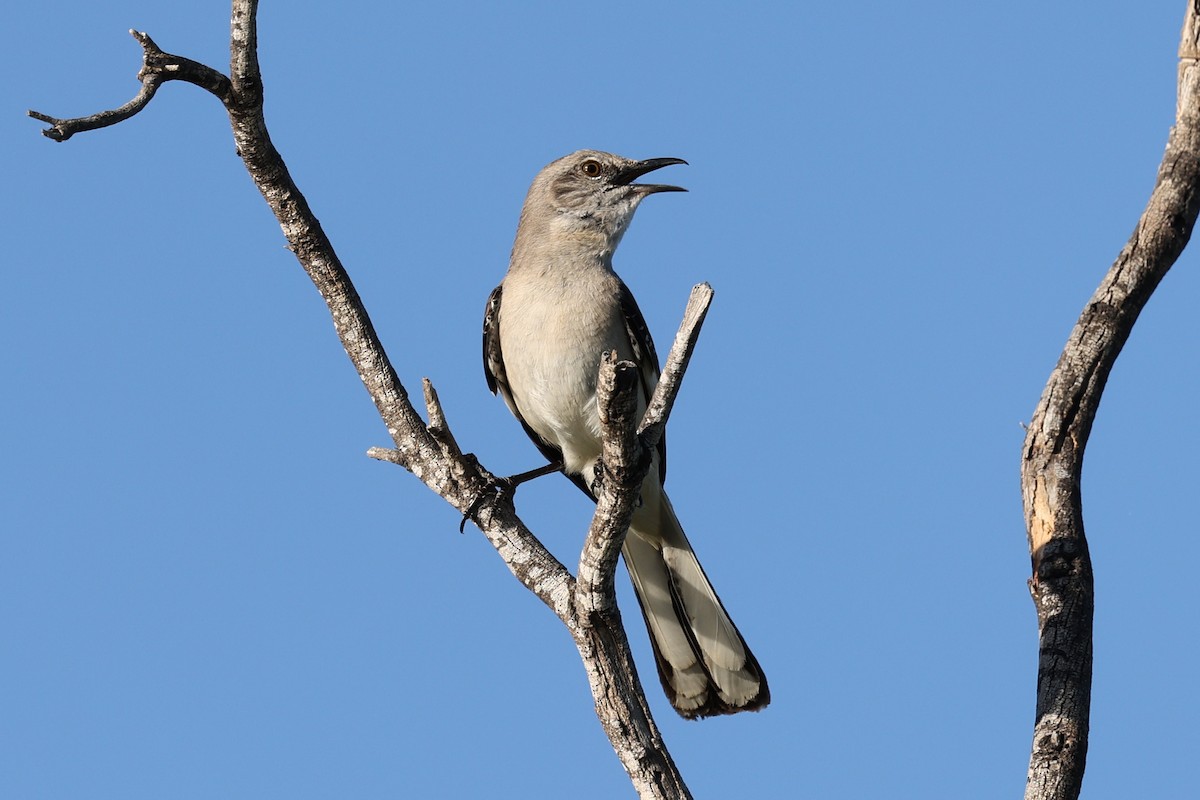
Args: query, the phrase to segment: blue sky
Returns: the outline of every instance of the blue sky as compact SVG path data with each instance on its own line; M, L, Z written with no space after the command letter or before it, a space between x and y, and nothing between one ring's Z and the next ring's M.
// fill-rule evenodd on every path
M691 192L650 198L615 258L665 353L693 283L709 280L717 295L670 426L671 498L713 581L771 679L773 703L764 713L688 724L674 716L655 684L648 645L623 576L620 595L652 704L673 755L697 797L1002 798L1022 792L1033 716L1037 636L1017 476L1023 429L1074 320L1142 213L1172 120L1182 2L750 4L428 4L264 3L259 31L271 134L345 262L410 392L432 378L460 442L499 474L536 466L538 454L483 381L478 335L485 298L502 276L525 188L542 164L581 147L689 160L668 175ZM227 4L65 0L10 9L0 121L5 150L0 443L0 682L0 794L7 798L623 797L630 787L600 730L574 648L554 617L512 579L481 535L407 473L363 455L387 436L334 336L326 312L239 162L218 102L190 86L171 84L133 121L55 145L23 111L70 116L116 106L132 96L141 52L125 30L147 30L164 49L227 69ZM1197 257L1187 251L1147 307L1110 380L1087 454L1083 501L1097 577L1096 661L1087 798L1182 797L1194 791L1197 525ZM591 511L568 481L548 477L519 491L521 516L562 559L575 560Z

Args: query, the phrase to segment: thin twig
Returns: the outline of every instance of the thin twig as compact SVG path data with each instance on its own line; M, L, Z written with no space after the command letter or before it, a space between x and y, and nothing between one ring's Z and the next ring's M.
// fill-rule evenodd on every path
M714 295L713 289L706 281L693 287L686 305L682 322L669 352L659 380L647 406L647 410L639 427L638 433L649 448L656 447L665 430L665 425L678 393L685 372L696 345L702 325Z
M187 58L163 52L148 34L131 29L130 33L143 47L143 65L137 76L142 85L136 96L121 107L78 118L60 119L30 109L27 115L51 125L41 133L49 138L63 143L76 133L107 127L126 120L143 110L153 97L161 84L174 79L194 84L212 93L224 102L228 102L231 90L230 79L211 68Z

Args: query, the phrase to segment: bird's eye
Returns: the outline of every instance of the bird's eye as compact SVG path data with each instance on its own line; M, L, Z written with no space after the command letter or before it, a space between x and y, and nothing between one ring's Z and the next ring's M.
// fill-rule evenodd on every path
M593 159L589 159L581 163L580 168L584 175L590 178L598 177L602 171L602 167L600 163Z

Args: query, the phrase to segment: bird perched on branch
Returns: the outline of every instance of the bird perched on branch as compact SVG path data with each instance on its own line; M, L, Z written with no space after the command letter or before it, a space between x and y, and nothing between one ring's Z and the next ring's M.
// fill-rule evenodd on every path
M676 186L634 183L639 177L665 166L687 163L675 157L634 161L605 152L582 150L548 164L535 178L524 203L507 274L489 298L484 323L484 361L488 387L502 398L547 459L590 497L601 450L601 430L595 398L600 356L607 350L639 366L641 389L638 414L642 414L661 370L649 331L632 294L613 270L612 256L641 201L654 193L686 191ZM622 551L651 639L662 685L675 710L687 719L762 709L769 701L769 690L762 670L707 579L663 489L666 463L665 436L655 453Z

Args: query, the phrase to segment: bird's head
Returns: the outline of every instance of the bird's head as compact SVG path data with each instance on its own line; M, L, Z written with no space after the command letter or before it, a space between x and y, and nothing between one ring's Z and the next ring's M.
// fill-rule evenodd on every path
M671 165L688 163L680 158L655 158L638 161L599 151L581 150L559 159L546 166L535 179L526 202L525 216L532 221L533 216L548 224L554 233L575 233L599 235L604 239L610 252L621 239L641 201L653 193L687 191L683 188L671 185L634 183L636 179L652 171Z

